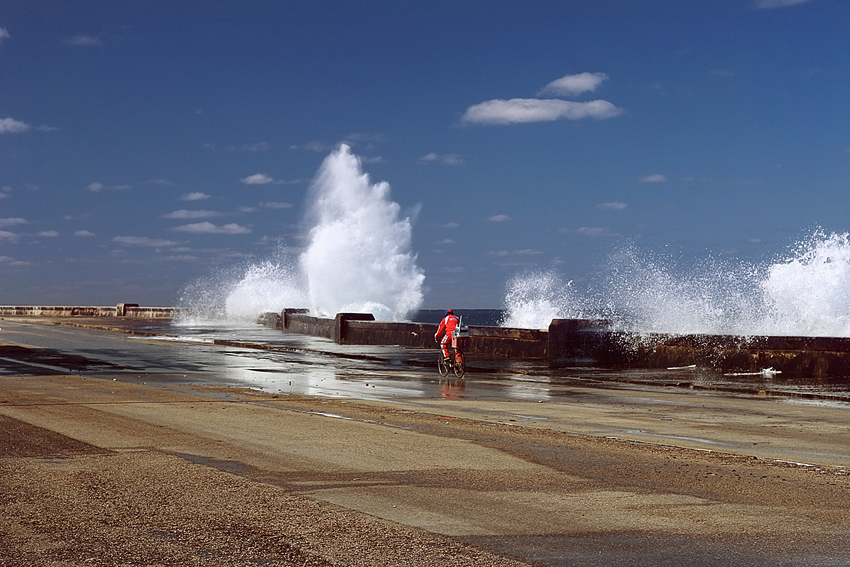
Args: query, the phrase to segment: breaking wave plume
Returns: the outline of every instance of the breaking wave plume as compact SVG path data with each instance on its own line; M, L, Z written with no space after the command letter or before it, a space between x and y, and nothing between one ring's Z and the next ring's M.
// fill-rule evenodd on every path
M254 321L262 312L279 312L286 307L308 307L313 315L331 317L340 312L367 312L384 321L405 320L422 305L424 276L411 249L412 225L410 218L401 216L400 206L390 199L390 186L385 182L371 184L359 160L344 143L325 159L309 191L306 224L311 226L308 237L309 243L296 262L279 253L266 260L241 267L222 270L219 274L193 282L183 290L179 303L189 307L189 319L235 320Z
M565 284L554 273L540 272L515 277L508 283L505 304L507 315L503 325L530 328L546 328L552 318L602 318L610 320L614 329L639 333L761 335L850 336L850 234L827 234L818 229L769 263L755 264L710 258L693 267L683 267L671 258L627 246L611 256L601 279L580 292L569 282Z
M307 281L311 311L323 316L331 316L340 312L371 312L379 320L403 320L420 307L423 300L424 273L416 266L416 256L411 251L412 225L410 219L401 216L399 205L389 199L390 187L386 182L371 184L368 175L362 172L360 161L345 144L325 159L311 188L311 204L307 215L313 226L309 234L309 245L300 258L300 264Z

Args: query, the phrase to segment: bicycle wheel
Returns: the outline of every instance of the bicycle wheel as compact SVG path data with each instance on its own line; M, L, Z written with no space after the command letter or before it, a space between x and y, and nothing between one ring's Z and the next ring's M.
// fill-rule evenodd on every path
M462 378L465 373L465 365L462 353L460 352L456 352L453 368L454 373L457 378Z
M444 377L448 374L449 369L443 358L442 351L438 355L438 370L440 375Z

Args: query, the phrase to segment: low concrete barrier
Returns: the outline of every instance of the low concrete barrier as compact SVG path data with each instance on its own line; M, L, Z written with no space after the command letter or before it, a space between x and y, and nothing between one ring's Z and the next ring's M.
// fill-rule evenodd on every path
M173 318L181 309L171 307L141 307L137 304L121 303L114 307L96 306L0 306L0 316L31 316L54 317L119 317L165 319Z

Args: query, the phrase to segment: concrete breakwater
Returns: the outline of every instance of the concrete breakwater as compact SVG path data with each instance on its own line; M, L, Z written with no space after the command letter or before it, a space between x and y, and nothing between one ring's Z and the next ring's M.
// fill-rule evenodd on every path
M554 319L547 329L526 329L485 326L469 326L471 345L467 352L471 360L526 360L546 363L553 368L584 367L620 368L663 368L697 366L727 373L762 373L767 370L781 372L786 377L825 378L850 377L850 338L773 336L681 335L630 333L612 330L608 321L598 320ZM341 313L332 318L313 317L304 309L285 309L279 313L263 313L258 322L266 326L329 339L341 344L364 345L396 345L409 348L435 348L434 335L438 325L427 323L376 322L371 314ZM136 304L122 303L113 307L47 306L0 306L0 316L61 317L111 317L168 321L183 310L175 307L141 307Z
M467 352L472 359L546 360L553 367L662 368L700 366L728 373L760 373L771 370L789 375L816 378L850 376L850 339L822 337L695 335L643 334L612 331L607 321L596 320L554 319L547 329L538 330L511 328L469 326L471 345ZM361 345L395 345L413 348L434 348L435 324L376 322L371 314L341 313L332 319L310 316L305 309L286 309L279 313L266 313L259 319L262 324L288 331L323 337L342 343Z
M142 307L134 303L120 303L115 306L0 306L0 316L29 316L52 317L120 317L154 319L170 319L181 309L170 307Z

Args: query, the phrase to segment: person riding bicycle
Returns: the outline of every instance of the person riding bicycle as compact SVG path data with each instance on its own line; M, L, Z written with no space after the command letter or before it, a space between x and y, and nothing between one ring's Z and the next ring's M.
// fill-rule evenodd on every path
M448 309L445 313L445 316L440 323L437 331L435 335L435 341L439 341L445 361L449 359L449 353L447 343L451 341L452 334L456 329L459 323L459 318L455 316L452 309ZM440 339L440 335L444 333L444 335L441 342Z

